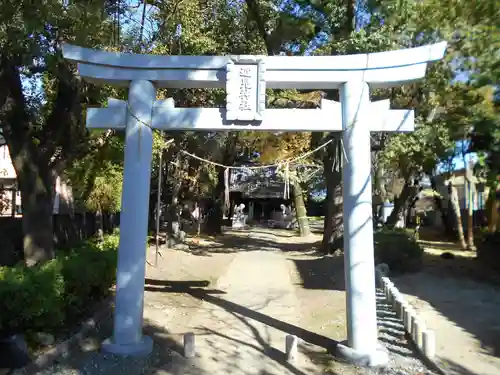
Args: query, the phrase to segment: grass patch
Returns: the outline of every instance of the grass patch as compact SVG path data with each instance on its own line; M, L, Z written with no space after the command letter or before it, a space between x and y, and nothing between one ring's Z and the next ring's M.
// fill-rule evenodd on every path
M312 222L323 222L324 220L324 216L308 216L308 220Z

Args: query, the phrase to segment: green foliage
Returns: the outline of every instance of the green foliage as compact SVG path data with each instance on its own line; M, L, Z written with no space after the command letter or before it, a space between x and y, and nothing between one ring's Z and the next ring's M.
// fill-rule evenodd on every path
M422 248L408 231L404 229L384 229L374 232L375 263L386 263L392 272L414 272L419 270L422 265L422 257L424 252Z
M486 175L489 187L495 190L499 182L498 177L500 174L500 101L499 90L489 84L478 89L483 95L483 99L473 118L473 130L471 133L471 151L476 152L479 157L479 163L482 168L484 174ZM500 78L500 60L497 69L497 83Z
M116 137L110 132L107 136L103 137L101 133L93 134L93 136L101 137L102 141L98 149L82 158L74 161L65 171L65 175L72 187L74 199L78 205L92 212L116 212L120 210L121 202L121 196L123 177L123 143L121 139Z
M0 300L2 304L0 319L0 335L19 332L55 331L63 325L72 322L86 312L88 308L105 296L114 282L116 270L116 250L118 246L119 236L116 231L114 234L105 237L103 242L87 241L68 253L61 254L55 259L41 265L28 268L21 265L12 268L6 267L0 267Z
M53 175L59 175L75 161L93 153L102 143L103 139L91 136L86 128L83 114L87 107L101 103L106 94L120 91L102 89L76 76L75 64L63 59L61 50L63 41L88 47L106 48L117 41L117 28L112 16L117 8L125 9L125 0L111 1L70 1L46 0L37 2L22 0L3 0L1 4L0 21L0 80L2 88L0 95L0 128L9 149L18 180L18 185L23 197L23 230L25 238L23 249L27 265L53 259L53 236L47 236L52 230L51 211L37 208L50 206L53 193Z
M429 173L438 162L450 160L454 156L453 143L466 139L473 128L477 143L470 151L483 152L483 165L495 170L493 159L495 147L499 143L495 142L498 125L498 120L494 123L491 113L487 115L487 105L481 97L486 96L477 88L498 84L498 67L500 44L499 22L500 16L500 3L492 0L480 0L476 2L467 2L456 0L448 2L444 11L442 2L435 0L419 2L410 1L390 2L376 0L368 3L377 11L371 13L370 25L366 28L373 32L373 27L382 21L400 46L410 47L445 39L449 45L443 61L435 64L429 70L425 79L416 84L405 88L392 90L391 100L394 105L406 108L415 107L417 128L415 133L391 135L381 158L388 173L395 172L405 179L421 172Z
M50 330L61 324L64 319L63 307L64 303L64 280L61 274L61 263L53 259L40 267L27 268L20 266L12 268L4 267L0 268L0 299L2 306L0 317L0 332L22 332L29 329Z
M418 124L414 132L407 134L395 134L389 138L381 155L380 161L385 168L396 171L400 177L407 179L420 173L431 173L439 162L448 158L452 155L455 146L455 142L450 136L449 132L445 124L432 124L424 122Z
M85 201L86 207L93 212L103 211L110 212L117 212L120 210L123 179L123 170L118 166L110 166L103 170L103 175L96 176L94 180L93 187Z
M374 246L375 264L382 263L386 263L390 268L391 272L401 273L418 271L422 265L423 250L414 237L414 234L409 229L394 229L382 228L374 232ZM338 237L331 245L331 250L343 249L343 237Z
M374 91L372 100L390 98L394 108L416 108L417 128L414 133L383 135L376 161L381 161L386 175L409 179L422 172L430 173L439 162L452 157L454 142L474 130L472 150L479 153L482 164L493 182L500 171L500 130L497 108L490 106L491 111L485 110L476 89L487 86L491 88L499 83L499 2L494 0L463 1L452 0L444 5L440 0L384 2L380 0L335 2L324 0L249 0L238 2L188 0L148 2L147 23L141 26L123 1L85 2L43 1L35 7L32 2L5 0L0 17L0 46L3 56L0 76L6 75L10 66L21 67L21 72L33 87L13 77L2 78L6 88L0 98L0 104L14 102L0 109L0 123L16 153L15 160L28 156L23 165L36 165L38 171L65 170L77 202L91 211L116 211L120 209L123 161L123 140L113 132L86 132L83 113L88 105L103 104L105 97L126 98L125 90L108 87L96 87L74 77L74 68L61 60L59 40L90 47L168 55L282 54L301 55L307 53L322 55L361 53L416 46L444 39L451 43L444 61L430 68L425 80L401 88ZM227 133L173 132L164 136L176 140L168 150L161 169L166 175L164 192L181 190L180 195L209 194L217 190L220 169L186 157L179 152L184 150L225 165L247 161L259 152L261 161L296 156L324 142L323 135L313 142L312 135L272 135L253 132ZM195 89L173 90L161 89L158 96L173 97L179 107L224 106L224 90ZM303 107L311 102L306 94L292 90L268 90L269 107L279 106L280 101L295 107ZM153 151L153 179L159 175L158 158L164 138L155 132ZM304 191L322 182L292 170L292 177L305 185ZM454 84L455 77L464 72L470 74L465 84ZM306 161L320 165L325 153L318 153ZM145 29L156 29L144 37L138 33ZM329 89L328 98L333 100L336 94ZM12 113L14 108L20 108L22 116ZM30 180L25 186L36 186L36 180ZM42 90L32 89L40 83L42 77ZM19 98L12 95L17 91L24 93ZM26 145L37 145L21 150Z

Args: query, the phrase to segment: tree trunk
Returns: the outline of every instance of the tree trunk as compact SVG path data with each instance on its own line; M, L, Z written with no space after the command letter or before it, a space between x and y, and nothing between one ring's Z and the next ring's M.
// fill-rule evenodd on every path
M450 198L450 202L455 218L456 227L459 241L461 246L464 250L467 249L467 245L465 239L463 227L462 223L461 214L458 196L457 190L455 186L450 181L448 185L448 190Z
M218 170L218 178L214 198L211 204L206 213L206 223L205 227L208 235L218 235L222 234L223 219L224 215L228 213L229 208L226 207L225 196L225 173L224 169L220 168Z
M214 235L222 234L223 216L231 216L229 202L226 198L225 169L223 168L218 168L218 176L217 185L215 191L215 198L213 203L209 210L207 210L206 228L208 233ZM234 164L236 159L236 146L238 138L238 133L229 133L225 141L225 144L220 164L229 166ZM226 187L231 191L230 190L230 186Z
M435 176L431 176L430 180L431 184L431 187L435 193L433 197L436 205L441 215L443 225L445 229L447 236L451 237L453 234L453 229L450 224L450 220L448 216L447 211L444 206L442 197L438 189L436 178Z
M33 141L30 131L31 127L31 119L26 107L19 70L16 64L0 55L0 85L2 89L0 95L0 124L2 128L2 134L8 144L13 164L17 177L19 189L21 193L22 221L24 235L23 246L24 256L26 265L31 266L40 262L46 261L54 257L54 250L52 212L52 179L47 167L41 170L40 166L49 165L50 159L41 157L40 147Z
M44 173L37 169L33 161L14 155L14 164L18 173L18 180L21 193L22 222L24 237L23 246L25 265L30 266L47 261L54 258L53 218L52 213L53 208L51 178L47 175L50 173Z
M299 232L301 237L305 237L311 234L307 214L307 210L305 205L302 187L301 187L299 182L295 181L293 185L293 194L297 221L299 228Z
M414 194L414 186L410 182L410 180L406 180L402 190L398 197L394 201L394 205L393 210L387 220L386 224L391 227L396 225L396 224L401 217L405 217L405 212L407 208L409 201Z
M342 184L342 172L340 167L341 155L340 142L333 142L333 144L327 146L326 152L323 159L324 169L324 174L327 191L326 200L326 210L324 220L324 229L322 243L322 251L327 254L338 248L342 247L341 240L343 233L343 209Z
M177 169L176 170L174 176L175 176L174 180L172 183L172 187L170 204L174 204L174 202L178 202L179 196L182 186L182 180L180 175Z
M203 215L204 213L199 201L197 202L198 212L198 217L196 221L197 227L197 235L199 238L201 231L201 226ZM200 192L198 192L198 197L200 196Z
M473 205L473 199L472 193L473 183L473 178L472 165L464 160L466 167L466 174L465 183L467 195L466 193L466 199L468 203L467 206L467 246L469 250L475 250L474 240Z
M39 124L41 114L35 114L30 108L27 100L24 95L23 86L19 66L23 65L20 56L6 54L0 56L0 125L11 155L16 173L22 198L22 219L24 234L23 248L26 264L30 266L54 258L53 224L52 220L53 202L52 185L53 187L52 171L61 170L64 166L88 151L87 132L81 115L82 103L92 104L97 102L98 95L91 99L96 90L88 89L86 98L81 97L81 81L76 79L68 64L59 56L57 67L53 72L56 78L57 93L49 111L43 115L43 126Z
M496 198L496 194L495 187L491 187L489 192L485 206L487 215L488 227L488 233L492 233L496 232L497 228L498 220L499 203Z
M376 188L380 197L381 202L384 202L387 197L387 194L384 181L385 170L384 169L380 164L381 163L377 163L375 176L376 174L376 180L375 182Z

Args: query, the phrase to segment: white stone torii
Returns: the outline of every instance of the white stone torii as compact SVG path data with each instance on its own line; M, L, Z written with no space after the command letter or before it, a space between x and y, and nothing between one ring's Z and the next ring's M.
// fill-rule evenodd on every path
M341 131L345 150L343 171L345 276L346 281L348 346L339 345L338 352L352 360L370 365L381 365L388 361L387 353L378 345L377 331L372 211L370 131L413 131L414 115L412 110L389 110L390 101L369 102L369 89L395 87L424 78L428 63L443 58L446 48L446 42L415 48L377 53L339 56L158 56L106 52L69 45L63 45L64 58L78 63L78 73L88 81L129 87L128 103L110 98L107 108L90 108L87 112L87 127L125 129L125 157L118 262L114 330L113 337L103 342L103 349L116 354L148 354L152 349L152 340L142 334L145 265L152 145L152 128L167 130L216 131L256 130L263 131ZM284 89L340 89L340 103L322 100L320 109L265 109L265 88ZM227 108L176 108L172 99L156 100L156 88L225 88L227 93Z

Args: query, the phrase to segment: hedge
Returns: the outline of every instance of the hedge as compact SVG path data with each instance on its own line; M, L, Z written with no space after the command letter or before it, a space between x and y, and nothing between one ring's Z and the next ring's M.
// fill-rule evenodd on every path
M494 232L492 233L486 233L482 239L477 247L477 257L481 262L482 264L486 265L491 269L500 271L500 232Z
M73 323L84 315L93 304L101 300L107 295L115 281L119 233L115 231L112 235L106 235L101 243L94 240L85 241L78 247L60 254L55 259L38 266L28 268L21 264L13 267L0 267L0 337L19 333L40 332L55 333L63 327Z
M408 272L415 272L421 269L424 251L412 234L406 229L389 229L383 228L378 230L374 234L374 241L375 263L386 263L392 272L397 272L401 273Z
M414 233L408 229L386 228L379 228L374 233L374 249L375 263L386 263L392 272L397 272L401 273L418 271L422 266L423 255L424 251L415 238ZM343 237L336 240L332 245L332 249L339 249L343 250Z

